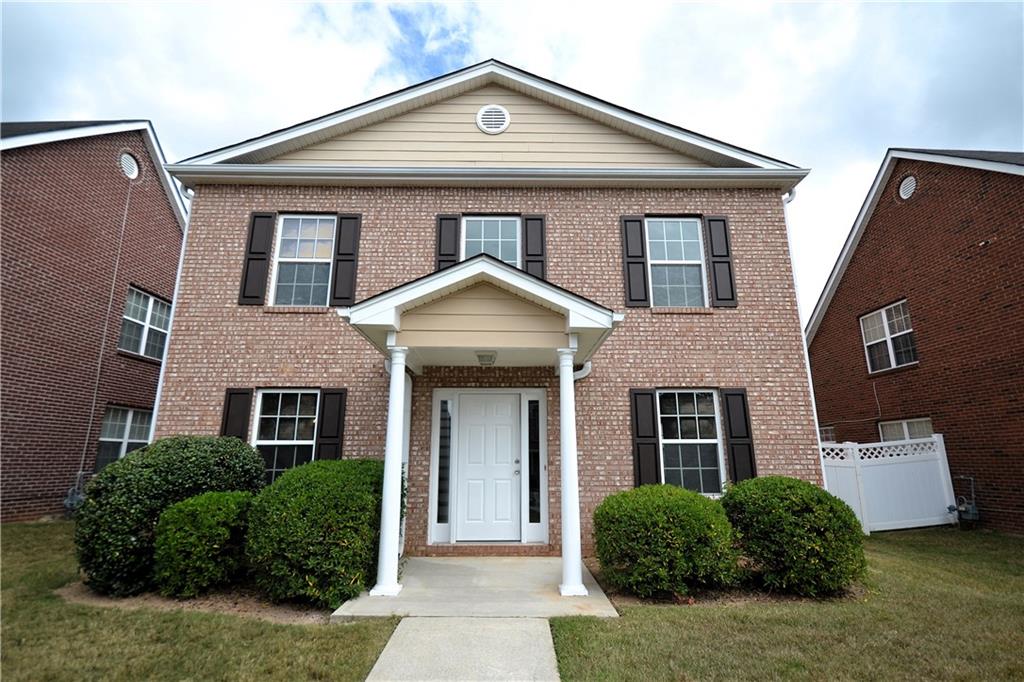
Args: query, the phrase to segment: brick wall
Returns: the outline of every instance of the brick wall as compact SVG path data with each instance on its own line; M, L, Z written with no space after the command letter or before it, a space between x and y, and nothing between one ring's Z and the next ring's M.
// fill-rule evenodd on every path
M226 387L348 386L345 456L382 457L387 403L387 382L381 355L332 311L282 313L269 307L238 306L237 301L250 211L353 211L363 214L357 301L434 270L436 217L437 213L482 212L545 213L549 281L626 314L625 321L593 359L593 374L576 385L584 550L591 552L591 515L601 498L633 485L628 396L630 387L747 387L759 473L785 473L820 483L820 471L780 196L768 190L711 190L283 187L210 185L197 190L157 430L158 435L218 432ZM702 314L669 314L625 308L619 216L646 212L726 214L730 217L739 307ZM425 552L430 397L433 387L467 385L539 386L548 389L548 440L552 547L538 551L558 553L558 392L553 367L526 370L435 368L415 378L411 442L408 537L411 552Z
M877 422L929 416L936 432L944 434L952 476L975 476L983 524L1024 533L1024 301L1024 179L1018 176L917 161L899 160L809 349L820 424L835 425L837 441L879 441ZM858 317L906 297L918 348L919 364L868 376ZM918 188L909 200L901 201L896 193L900 181L911 173L918 178ZM953 479L957 494L966 494L969 487L965 481Z
M2 259L3 283L2 330L2 435L0 513L5 521L61 512L64 496L75 481L84 451L86 472L94 469L100 423L106 404L152 409L159 369L158 363L120 354L116 348L129 283L171 299L182 235L140 132L128 132L4 151L2 170ZM117 166L121 151L130 151L140 163L140 175L133 183L121 264L114 287L114 302L107 334L103 335L129 181ZM98 361L102 347L102 368L95 416L91 411Z

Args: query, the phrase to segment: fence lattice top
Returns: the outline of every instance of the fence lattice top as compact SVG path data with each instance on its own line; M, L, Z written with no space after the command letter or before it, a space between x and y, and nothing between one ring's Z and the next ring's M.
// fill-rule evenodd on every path
M822 457L827 461L849 461L856 458L862 461L898 458L902 457L935 454L938 450L938 445L935 436L927 439L860 444L856 443L835 443L825 444L821 446Z

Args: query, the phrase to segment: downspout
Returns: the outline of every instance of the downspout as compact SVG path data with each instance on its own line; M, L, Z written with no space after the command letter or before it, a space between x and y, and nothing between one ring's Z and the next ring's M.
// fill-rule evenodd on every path
M588 377L592 370L592 365L591 361L586 361L579 370L574 371L573 375L574 383Z
M176 273L168 326L168 334L161 362L150 430L148 437L149 443L154 440L160 405L165 378L167 359L173 332L173 326L178 303L179 290L192 211L191 201L186 216L186 221L182 236L182 241Z
M811 403L819 466L824 489L828 491L828 483L826 478L820 438L820 429L818 419L816 402L809 359L809 353L806 335L801 327L801 337L805 369ZM788 193L783 196L783 209L787 238L787 244L789 251L791 265L793 256L792 241L789 226L787 205L792 202L796 193L795 187L790 189ZM791 268L795 295L799 302L799 289L795 273L795 268Z

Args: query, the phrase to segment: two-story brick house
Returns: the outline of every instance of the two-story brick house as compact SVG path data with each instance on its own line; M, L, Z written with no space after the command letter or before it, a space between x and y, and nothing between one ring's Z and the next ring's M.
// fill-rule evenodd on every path
M562 594L582 593L580 552L592 550L591 513L607 494L644 483L668 482L716 496L727 481L771 472L822 482L805 354L794 293L782 199L808 171L627 110L495 61L488 61L332 114L193 158L168 169L195 193L156 435L231 433L254 443L265 456L269 480L286 468L315 458L384 457L385 473L380 565L375 594L396 594L399 544L411 555L562 555ZM399 513L403 470L409 481L403 541Z
M889 149L806 329L822 439L861 442L907 440L938 433L943 435L956 494L969 498L973 478L983 525L1024 533L1024 159L1024 153L962 150Z
M59 513L97 468L148 442L162 356L169 330L171 301L186 220L182 199L163 167L165 160L150 122L142 121L61 121L2 123L1 130L0 202L2 234L2 421L0 425L0 515L6 521Z

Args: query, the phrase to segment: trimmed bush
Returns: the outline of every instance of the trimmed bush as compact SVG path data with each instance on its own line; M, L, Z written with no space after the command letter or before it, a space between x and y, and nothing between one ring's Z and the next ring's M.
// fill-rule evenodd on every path
M101 594L124 596L138 593L152 586L155 528L161 512L172 504L207 491L258 491L264 483L264 462L256 450L237 438L181 436L159 440L104 467L87 486L85 501L76 514L75 541L78 561L86 576L86 584Z
M782 476L773 476L747 480L729 488L721 501L735 529L743 552L751 562L754 573L766 587L807 596L821 596L839 593L864 574L866 566L861 527L854 513L846 503L819 487L808 482Z
M332 608L359 594L375 576L379 534L383 463L375 460L314 461L287 471L259 494L250 508L246 555L258 587L273 600L299 599Z
M650 485L611 495L600 504L594 514L597 557L601 563L602 576L615 587L643 597L674 594L687 594L692 588L728 585L735 580L737 560L731 528L720 503L697 493L668 485Z
M154 565L154 581L163 595L181 598L194 597L215 587L232 583L244 573L244 549L247 512L253 498L251 492L207 492L174 504L161 513L156 529Z

